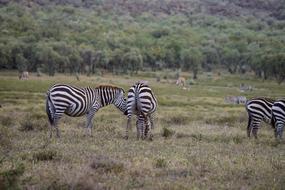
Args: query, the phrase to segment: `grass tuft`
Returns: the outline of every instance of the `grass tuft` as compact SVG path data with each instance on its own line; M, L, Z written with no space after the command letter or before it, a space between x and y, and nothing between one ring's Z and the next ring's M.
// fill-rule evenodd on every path
M19 163L21 164L17 164L17 165L10 169L8 169L0 173L0 189L20 189L19 186L19 177L23 175L25 170L25 167L23 163Z
M11 126L14 124L13 119L11 116L1 115L0 116L0 123L4 126L10 127Z
M103 156L95 156L92 161L90 165L90 167L100 172L105 172L110 173L112 172L117 174L123 172L125 168L124 169L124 164L117 161L113 159Z
M28 115L20 122L20 126L19 130L22 131L26 131L41 130L48 129L48 124L47 119L45 119L41 117L38 118L38 115L34 116L32 115Z
M165 127L162 129L162 136L166 138L172 137L175 133L175 131Z
M187 125L189 122L189 117L183 116L179 115L181 116L173 116L167 117L167 118L162 120L163 122L167 124L178 125Z
M58 158L58 155L56 151L52 150L43 150L33 153L33 160L36 161L45 161L54 160L57 156Z
M158 168L166 168L167 167L167 163L165 159L163 158L158 158L155 162L155 167Z

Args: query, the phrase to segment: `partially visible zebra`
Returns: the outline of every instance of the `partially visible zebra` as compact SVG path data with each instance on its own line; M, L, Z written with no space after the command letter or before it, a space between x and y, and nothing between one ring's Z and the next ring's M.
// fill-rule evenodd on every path
M260 125L261 121L264 121L271 124L274 129L275 127L274 119L272 117L272 106L274 102L274 100L267 98L255 98L248 100L246 103L246 108L248 115L248 119L247 134L249 138L252 132L255 138L257 138L257 132Z
M79 88L74 86L63 84L56 84L49 89L47 93L46 106L46 111L49 119L50 125L50 137L52 137L52 130L53 126L56 129L57 137L60 137L60 133L57 125L59 120L63 114L73 117L78 117L86 114L87 120L86 127L87 129L86 131L91 137L92 133L92 119L97 111L102 107L113 104L119 109L126 115L127 111L126 106L126 101L124 97L124 90L121 88L105 85L104 87L103 85L95 88L85 87L87 88Z
M275 121L275 135L278 139L278 136L281 140L285 124L285 100L283 99L284 100L279 100L275 101L272 107L272 115Z
M149 131L149 135L150 141L152 138L151 129L155 128L154 127L153 120L155 110L156 112L157 105L157 101L151 89L148 85L146 81L140 81L130 88L128 92L127 107L127 116L128 118L126 132L126 140L128 137L128 131L130 127L132 114L138 115L137 116L137 120L136 124L137 128L137 139L141 138L143 139L147 137Z

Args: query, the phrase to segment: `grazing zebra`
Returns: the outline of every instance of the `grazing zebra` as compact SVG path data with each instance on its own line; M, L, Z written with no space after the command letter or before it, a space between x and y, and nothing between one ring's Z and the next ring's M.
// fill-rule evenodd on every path
M272 117L274 118L275 122L275 135L278 139L278 136L281 140L282 136L285 123L285 100L278 100L276 101L275 101L272 107Z
M148 83L144 81L140 81L130 88L128 92L127 107L127 116L128 118L126 132L126 140L128 137L128 129L130 128L131 122L131 117L133 113L138 116L137 117L137 123L136 121L137 129L137 139L141 138L143 139L148 136L147 135L149 131L149 135L150 141L152 138L151 129L155 128L154 127L153 122L154 112L156 111L157 105L157 101L151 89L147 84Z
M53 126L56 129L57 137L60 137L60 135L57 124L59 119L65 114L69 116L76 117L86 115L87 119L86 127L87 129L86 131L91 137L92 133L92 119L97 111L102 107L113 104L119 109L126 115L127 111L126 106L126 101L124 97L124 90L121 88L105 85L107 86L100 86L93 89L89 87L84 88L80 88L73 86L62 84L56 84L49 89L47 93L46 106L46 111L49 119L50 125L50 137L52 137L52 130Z
M274 100L267 98L255 98L248 100L246 103L246 108L248 115L248 119L247 134L249 138L252 132L255 138L257 138L257 132L259 127L262 120L266 122L271 124L273 128L275 128L274 124L274 120L271 113L272 111L272 106L274 102Z

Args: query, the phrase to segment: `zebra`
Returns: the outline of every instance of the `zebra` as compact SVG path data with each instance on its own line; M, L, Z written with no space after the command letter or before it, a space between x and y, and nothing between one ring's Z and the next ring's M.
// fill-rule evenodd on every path
M101 108L110 104L114 104L120 111L127 115L126 102L124 95L124 90L118 87L107 85L102 85L95 88L88 87L84 88L80 88L73 86L65 84L55 84L47 91L46 106L46 113L47 113L50 125L50 137L52 137L52 129L55 128L56 130L57 137L60 137L60 133L57 125L59 120L63 114L73 117L78 117L84 115L86 115L87 120L86 125L86 135L89 131L89 135L92 136L92 119L97 111Z
M279 100L275 101L272 107L272 117L274 118L275 122L275 137L280 138L281 140L282 136L285 123L285 100L283 99L284 100Z
M272 117L272 106L274 102L274 100L273 99L265 98L253 98L249 100L248 100L245 105L248 115L248 117L247 134L249 138L252 132L254 136L257 140L257 132L259 127L262 120L266 122L271 124L274 129L275 127L275 123L273 118Z
M127 116L128 120L127 121L126 134L125 138L128 139L128 131L130 127L131 123L131 118L133 113L137 116L137 120L136 124L137 128L137 137L139 140L139 138L143 139L148 136L147 135L149 131L149 139L152 140L152 135L150 130L154 128L153 119L155 110L156 112L157 104L157 100L153 93L151 89L148 85L146 81L139 81L129 89L128 93L127 106Z

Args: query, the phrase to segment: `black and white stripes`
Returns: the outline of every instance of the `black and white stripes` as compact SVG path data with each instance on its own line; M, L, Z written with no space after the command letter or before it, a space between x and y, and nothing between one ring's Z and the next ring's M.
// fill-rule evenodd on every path
M128 92L127 107L127 113L128 119L126 131L126 138L128 138L128 130L130 126L131 118L132 114L138 115L137 116L137 137L143 139L147 137L149 131L149 136L151 140L152 137L151 130L154 126L153 125L153 115L156 110L157 106L157 101L151 89L147 84L148 83L144 81L140 81L130 88Z
M62 84L56 84L49 89L47 93L46 106L46 111L51 125L50 132L50 136L52 136L52 128L55 126L58 138L60 136L59 131L57 125L58 120L62 117L63 114L66 114L70 116L75 117L86 115L87 119L86 127L89 129L90 136L92 132L92 119L97 111L102 107L106 106L110 104L114 104L117 108L126 113L126 101L124 97L124 90L121 88L110 86L100 86L93 89L89 87L83 88L79 88L74 86Z
M275 132L276 130L275 136L278 138L282 138L283 130L284 130L285 120L285 100L283 99L284 100L279 100L275 101L272 107L272 115L274 119L275 123Z
M267 98L255 98L248 100L246 103L246 108L248 115L248 119L247 134L249 138L252 132L255 138L257 138L257 133L258 129L260 126L261 121L264 121L271 124L274 129L275 125L274 120L272 117L272 106L274 102L274 100Z

